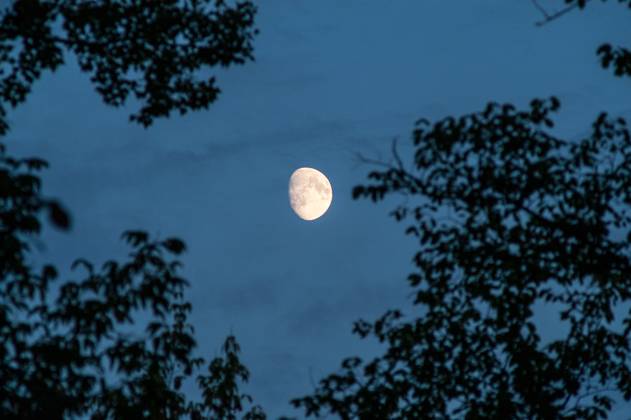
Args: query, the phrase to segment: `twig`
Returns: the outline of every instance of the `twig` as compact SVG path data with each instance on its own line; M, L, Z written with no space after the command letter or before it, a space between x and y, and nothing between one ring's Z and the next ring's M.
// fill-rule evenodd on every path
M532 0L532 2L537 9L541 12L545 19L549 19L549 15L547 11L541 6L537 0Z
M543 7L539 4L538 0L531 0L534 6L541 12L544 17L544 19L535 23L535 25L540 27L552 21L557 19L575 9L578 7L578 3L574 3L554 13L550 13ZM586 4L591 0L586 0Z
M395 160L400 170L405 171L405 169L399 154L397 150L397 142L398 138L395 137L392 142L392 153Z
M389 169L394 169L396 168L392 165L383 161L369 158L365 157L365 156L358 152L357 154L356 152L356 157L360 163L373 165L383 167Z
M399 154L397 148L397 138L395 137L392 142L391 149L395 164L390 163L383 161L366 157L360 153L356 153L356 157L360 164L361 163L368 164L383 167L387 169L394 170L398 170L402 172L406 172L405 167Z

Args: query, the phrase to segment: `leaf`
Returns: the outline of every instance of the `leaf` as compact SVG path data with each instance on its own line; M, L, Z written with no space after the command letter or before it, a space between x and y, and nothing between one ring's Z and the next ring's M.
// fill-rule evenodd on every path
M24 160L29 169L35 170L39 170L48 167L48 162L42 159L36 158L30 158Z
M139 247L139 246L148 242L148 235L146 232L137 230L130 230L123 232L122 237L126 242L135 247Z
M181 254L184 250L185 252L186 247L185 243L179 239L175 238L170 238L166 240L163 243L164 248L177 255Z
M48 209L49 219L54 226L62 230L69 230L71 226L71 219L68 211L63 208L59 202L55 201L49 201L47 204Z

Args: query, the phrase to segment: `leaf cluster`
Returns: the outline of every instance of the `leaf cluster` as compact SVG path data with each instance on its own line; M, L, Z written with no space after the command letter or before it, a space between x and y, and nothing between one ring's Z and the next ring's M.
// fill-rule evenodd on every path
M244 410L246 419L265 419L259 406L245 411L252 398L239 392L238 385L248 380L248 372L238 358L239 348L234 338L228 336L221 355L210 362L206 374L198 372L205 360L194 355L195 342L193 328L187 320L192 306L183 296L188 283L178 272L181 264L177 258L185 249L185 244L177 238L153 240L143 231L127 231L122 236L131 249L128 258L122 262L111 260L98 267L83 259L76 260L72 268L78 279L66 279L58 284L59 272L52 264L36 269L30 261L32 245L40 236L46 212L54 225L65 230L70 226L70 215L55 201L43 197L38 171L48 165L41 159L16 159L8 155L2 146L0 150L0 308L0 417L4 419L56 419L88 416L94 419L147 418L235 419ZM195 378L204 397L200 402L191 401L182 390L182 384Z
M533 100L528 109L520 110L509 104L490 103L483 111L458 118L445 118L433 124L420 119L413 132L414 155L410 169L399 160L382 170L370 172L371 184L355 187L353 196L378 201L393 193L404 194L408 201L393 212L395 219L408 222L406 232L418 240L419 248L413 259L415 270L408 278L420 316L407 318L399 311L390 311L373 323L357 322L354 331L362 337L374 336L387 345L383 355L367 362L355 357L345 360L340 372L323 378L314 394L293 401L309 415L317 415L324 411L346 418L521 418L525 419L572 418L604 418L612 407L614 392L631 400L631 311L620 317L631 297L631 137L625 120L599 115L589 136L577 142L560 139L551 134L552 114L560 107L559 99ZM544 341L534 311L549 306L558 314L554 337Z
M149 3L139 1L17 0L0 13L0 135L7 132L6 104L14 107L25 100L34 83L46 71L54 71L66 60L66 52L75 53L81 70L89 74L92 82L106 104L114 106L123 106L131 95L140 105L139 110L131 115L129 119L148 127L156 118L169 116L173 110L183 114L190 110L204 109L214 102L220 90L214 77L200 70L243 63L252 59L255 7L251 1L240 1L230 4L222 0L167 0Z
M631 51L627 48L620 46L615 47L608 43L604 43L599 46L597 50L597 55L599 56L602 67L606 69L611 67L613 70L615 75L621 77L631 77ZM565 0L565 3L571 6L576 6L580 9L584 9L589 1L590 0ZM631 10L631 0L618 0L618 3L625 5ZM604 2L608 0L601 0Z

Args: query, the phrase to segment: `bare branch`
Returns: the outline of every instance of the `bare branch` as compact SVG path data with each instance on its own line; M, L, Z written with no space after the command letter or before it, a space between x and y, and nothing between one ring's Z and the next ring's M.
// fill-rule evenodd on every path
M531 0L535 7L541 12L545 19L548 19L550 15L548 13L539 3L537 0Z
M406 172L405 167L398 151L397 146L397 142L398 138L395 137L392 142L391 146L391 150L395 163L394 164L380 160L365 157L365 156L360 153L356 153L356 157L360 163L368 164L386 168L386 169L397 170L402 172Z
M540 27L550 22L559 18L573 10L578 8L578 3L574 3L563 8L553 13L549 13L544 7L539 4L538 0L531 0L534 6L541 12L544 17L545 18L535 23L535 25ZM586 4L591 0L586 0Z
M356 157L359 161L361 163L379 166L382 167L389 169L396 169L393 165L380 160L373 159L365 157L365 156L360 153L356 153Z
M400 156L397 150L397 142L398 138L395 137L392 142L392 153L396 163L398 167L401 171L405 171L405 169Z

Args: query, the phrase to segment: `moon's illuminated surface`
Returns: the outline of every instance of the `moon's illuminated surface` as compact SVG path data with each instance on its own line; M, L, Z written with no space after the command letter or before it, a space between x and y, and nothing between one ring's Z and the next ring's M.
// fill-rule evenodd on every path
M294 171L289 180L289 198L291 207L298 216L304 220L314 220L322 216L328 209L332 201L332 188L330 182L324 174L314 168L303 167Z

